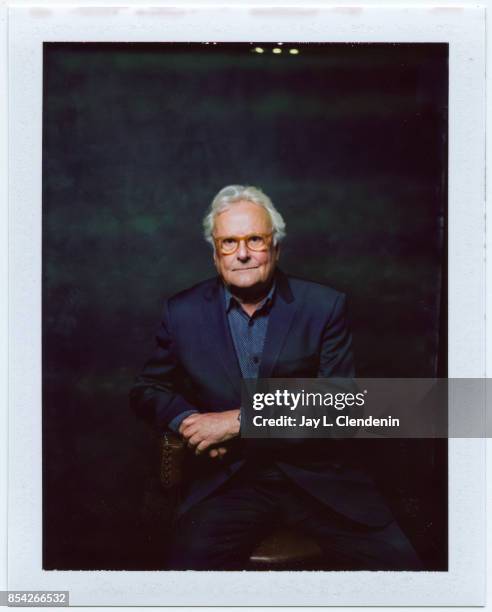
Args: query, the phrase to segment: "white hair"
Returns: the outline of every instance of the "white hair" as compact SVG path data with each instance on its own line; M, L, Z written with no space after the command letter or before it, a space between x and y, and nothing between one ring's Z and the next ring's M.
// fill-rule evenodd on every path
M258 188L253 186L230 185L221 189L214 198L203 221L204 235L205 239L215 248L213 237L214 222L217 215L226 210L239 201L246 201L254 203L264 208L267 212L271 221L273 233L273 244L276 245L286 236L285 223L281 215L277 210L269 197Z

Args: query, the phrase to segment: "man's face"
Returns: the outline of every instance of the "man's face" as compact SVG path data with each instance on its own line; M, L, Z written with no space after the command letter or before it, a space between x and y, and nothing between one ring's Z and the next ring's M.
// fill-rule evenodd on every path
M279 249L270 242L266 250L258 251L248 248L244 240L240 240L238 249L233 253L225 256L217 247L214 256L214 261L219 274L227 286L234 288L255 290L267 285L272 280L279 254ZM213 234L215 238L224 238L237 236L260 235L269 235L272 231L272 225L267 211L259 205L246 201L240 201L235 203L228 209L216 216Z

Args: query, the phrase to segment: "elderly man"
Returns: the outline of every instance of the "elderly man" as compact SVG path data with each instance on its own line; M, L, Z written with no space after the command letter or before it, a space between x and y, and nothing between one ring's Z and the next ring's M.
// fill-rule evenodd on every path
M159 428L177 431L188 444L191 478L183 494L168 558L170 569L244 569L251 552L273 523L281 521L313 536L337 569L416 569L420 567L416 554L368 477L360 467L364 462L356 441L339 440L295 441L246 440L241 438L241 378L350 377L354 375L350 332L346 320L345 297L331 288L284 275L277 267L286 225L270 199L260 189L235 185L226 187L216 195L204 220L205 238L213 246L213 256L218 275L174 296L165 302L162 323L157 335L157 348L132 389L132 399L138 409L150 412Z

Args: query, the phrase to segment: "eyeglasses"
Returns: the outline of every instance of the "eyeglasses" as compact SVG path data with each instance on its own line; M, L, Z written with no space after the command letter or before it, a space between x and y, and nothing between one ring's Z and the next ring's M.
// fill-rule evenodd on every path
M222 255L233 255L238 249L241 241L244 241L246 246L249 250L259 252L268 250L270 247L273 233L265 234L254 233L246 235L238 236L214 237L214 241L217 249Z

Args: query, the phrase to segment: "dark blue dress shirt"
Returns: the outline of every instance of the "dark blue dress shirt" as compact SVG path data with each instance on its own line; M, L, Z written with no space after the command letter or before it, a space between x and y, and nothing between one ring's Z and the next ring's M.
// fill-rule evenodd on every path
M258 377L259 370L272 302L273 302L275 288L273 285L268 294L251 316L247 314L240 304L227 288L225 288L226 308L229 326L243 379L253 379Z

